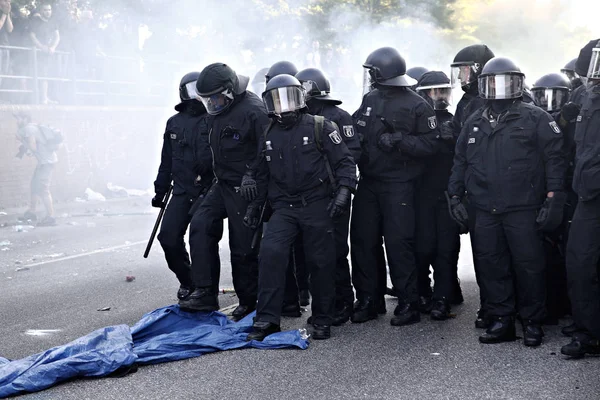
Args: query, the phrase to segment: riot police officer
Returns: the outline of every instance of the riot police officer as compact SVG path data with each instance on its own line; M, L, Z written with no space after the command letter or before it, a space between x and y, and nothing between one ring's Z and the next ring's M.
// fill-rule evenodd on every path
M465 122L470 115L484 105L484 100L479 94L478 78L487 62L495 56L490 48L483 44L477 44L468 46L460 50L456 55L451 66L451 82L453 86L460 84L464 93L457 106L452 122L441 124L441 130L443 135L447 137L452 135L458 137ZM479 282L479 272L480 270L478 260L474 251L474 237L470 234L471 245L473 252L473 260L476 279L479 287L480 301L480 307L477 313L475 324L476 328L487 328L489 322L486 315L485 289ZM476 222L475 218L476 212L473 206L467 203L469 215L469 230L472 231Z
M589 66L587 76L587 89L583 99L581 111L578 117L575 136L576 148L576 159L573 180L573 189L580 198L572 220L567 248L567 271L569 294L572 304L572 311L575 327L572 342L562 347L561 353L573 357L582 357L586 354L600 354L600 286L599 282L600 236L600 40L594 40L582 49L578 60L589 59Z
M284 74L271 78L262 99L275 123L271 124L265 135L262 167L268 171L268 198L273 210L262 244L259 265L259 289L257 311L252 331L248 336L248 340L263 340L267 335L280 331L280 319L284 293L287 264L291 248L298 234L302 232L307 266L309 270L312 295L313 339L329 339L334 310L334 294L335 242L333 236L333 220L346 211L356 184L356 166L337 128L330 121L305 113L305 93L300 83L295 77Z
M539 78L534 84L531 90L535 104L552 115L561 128L563 135L563 143L567 166L565 185L566 204L564 210L563 220L560 226L552 231L542 230L544 237L543 243L547 268L547 317L545 322L549 324L558 324L558 319L570 313L570 305L567 294L566 271L565 260L569 223L572 217L577 200L576 194L571 189L575 151L574 136L574 124L565 120L565 107L569 100L571 89L571 81L564 74L550 73Z
M251 88L253 92L254 93L259 96L263 93L266 86L265 81L265 76L269 69L267 68L261 68L255 75L251 82Z
M412 67L408 69L407 68L406 74L417 82L420 80L423 75L429 71L428 69L424 67L416 66L417 67ZM417 84L416 84L412 86L412 89L415 90L417 86Z
M213 311L218 309L217 295L220 266L218 243L222 236L222 220L228 219L233 284L240 304L233 312L233 319L240 319L255 309L257 281L258 249L252 247L254 231L266 193L266 182L252 170L257 161L259 141L268 121L266 111L260 99L253 93L246 91L249 79L243 76L238 76L232 68L222 63L215 63L206 67L200 74L196 83L196 88L202 102L211 116L209 126L209 141L213 156L213 166L216 180L192 219L190 230L190 245L192 260L192 276L196 290L185 300L179 302L182 308L200 311Z
M271 66L265 74L265 79L267 84L273 77L281 74L285 74L289 75L294 76L298 73L298 69L292 62L288 61L278 61Z
M479 91L486 100L485 106L469 117L464 125L456 146L454 164L448 190L452 198L452 214L465 223L468 217L461 200L466 191L476 210L476 220L473 235L476 255L480 268L479 284L485 289L488 311L491 321L486 331L479 339L483 344L515 340L515 317L518 310L523 323L524 343L527 347L541 345L543 334L541 325L545 315L545 268L542 240L538 232L538 224L555 229L562 220L564 180L566 170L562 134L556 122L544 111L522 101L524 75L512 61L505 58L495 57L486 64L479 78Z
M208 143L207 115L204 106L198 99L195 84L200 72L190 72L182 78L179 86L180 102L174 107L178 113L169 119L166 126L158 174L155 183L155 196L152 200L152 207L163 207L166 195L173 180L173 194L166 208L158 238L163 249L168 266L175 274L181 285L176 296L181 300L187 298L194 289L190 273L190 258L185 246L184 237L191 218L189 213L194 201L201 201L200 196L207 191L212 181L212 157Z
M453 135L446 137L439 135L440 149L438 154L428 158L425 173L418 179L416 209L416 254L420 299L426 298L420 302L421 312L431 312L431 318L437 320L447 320L450 314L450 303L462 303L462 294L458 283L457 266L460 247L460 227L450 216L445 193L453 164L454 148L457 140ZM443 123L452 120L453 116L447 109L451 101L452 89L450 80L443 71L431 71L422 75L415 91L424 98L435 111L438 123ZM429 272L430 266L433 267L435 286L432 294Z
M579 75L576 71L576 66L577 58L574 58L565 65L560 71L562 74L566 75L570 82L570 85L573 91L576 89L583 84Z
M305 89L308 112L313 115L319 115L336 124L343 140L350 151L355 163L360 157L361 149L358 137L355 133L352 116L338 106L343 102L331 96L331 87L329 81L322 71L314 68L309 68L298 72L296 76ZM350 203L348 209L334 222L334 234L336 246L336 293L334 325L340 325L349 320L351 315L354 301L354 293L352 288L350 270L348 259L349 248L348 243L350 212Z
M383 234L392 283L399 296L399 301L390 324L397 326L420 322L418 307L417 274L414 254L415 218L414 206L415 182L425 170L425 157L437 152L437 121L434 111L425 100L409 88L416 83L406 75L406 63L397 50L386 46L371 53L363 66L376 88L366 95L356 115L355 125L358 133L364 138L359 166L361 177L353 205L350 233L353 283L358 294L351 322L364 322L377 317L378 277L377 249Z

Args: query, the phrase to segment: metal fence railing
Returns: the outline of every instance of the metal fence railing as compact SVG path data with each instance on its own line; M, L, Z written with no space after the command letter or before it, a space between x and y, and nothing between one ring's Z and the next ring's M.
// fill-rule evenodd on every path
M5 59L0 64L0 96L11 96L19 99L21 103L40 104L40 83L46 81L50 87L51 96L59 96L58 101L63 104L119 105L123 103L131 103L131 97L139 97L138 105L162 105L169 98L163 94L172 92L171 82L165 78L173 75L164 73L167 66L171 70L179 68L184 64L175 61L150 59L109 55L89 55L82 57L73 52L57 51L50 55L36 48L13 46L0 46L0 58Z

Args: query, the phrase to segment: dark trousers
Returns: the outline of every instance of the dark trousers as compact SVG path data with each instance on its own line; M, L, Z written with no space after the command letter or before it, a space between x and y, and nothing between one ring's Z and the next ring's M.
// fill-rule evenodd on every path
M328 215L327 208L329 198L309 204L305 207L295 207L276 209L270 219L262 242L259 260L259 288L256 321L268 322L279 325L284 296L287 266L292 245L298 235L302 233L304 249L311 249L305 253L313 299L311 305L314 324L325 325L331 325L334 309L335 286L334 275L335 247L333 236L333 223Z
M600 269L599 265L600 255L600 197L590 201L578 203L572 220L567 247L567 271L569 295L571 300L573 319L578 327L587 331L596 338L600 339Z
M476 281L478 285L479 289L480 305L480 311L486 313L487 311L486 297L485 292L485 288L481 281L481 268L476 251L475 252L477 238L474 235L476 223L477 209L472 205L468 203L467 208L469 220L468 219L469 237L471 243L471 247L474 269Z
M254 231L243 225L243 219L248 204L232 187L222 182L217 182L211 188L191 220L190 229L190 247L192 263L192 278L196 287L212 287L218 290L218 286L220 274L219 242L223 234L223 219L228 218L229 241L234 289L242 305L252 305L256 302L258 259L258 244L255 249L251 248Z
M189 212L194 200L188 194L178 194L171 197L164 214L159 233L157 237L163 249L169 269L174 272L181 286L192 287L191 270L190 258L185 245L184 237L191 220Z
M439 200L434 197L419 196L416 208L417 212L416 227L416 257L419 274L419 294L423 296L431 296L431 282L429 276L430 266L432 266L435 284L433 294L434 299L446 298L448 301L453 295L454 286L457 278L457 266L460 248L460 238L459 227L450 216L446 200Z
M418 303L417 270L414 253L415 227L414 192L414 182L389 183L379 182L362 178L354 198L350 231L352 266L352 279L359 301L369 297L375 298L381 295L381 234L383 234L392 283L398 294L400 302Z
M290 253L286 276L286 285L284 299L284 304L296 304L299 300L299 291L309 290L309 279L305 256L302 234L300 233L296 238Z
M486 295L487 310L491 316L514 316L518 311L523 320L530 320L536 323L541 323L545 317L546 283L546 269L541 236L537 229L535 210L515 211L502 214L491 214L485 211L477 210L475 231L471 234L475 237L475 250L480 267L480 283Z

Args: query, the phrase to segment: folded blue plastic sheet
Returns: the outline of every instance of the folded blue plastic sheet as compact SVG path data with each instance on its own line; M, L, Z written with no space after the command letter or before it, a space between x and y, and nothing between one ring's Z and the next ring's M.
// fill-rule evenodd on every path
M137 357L133 352L133 344L130 329L127 325L119 325L100 329L69 343L23 359L3 363L4 359L0 361L0 398L24 392L32 392L42 390L65 380L77 377L96 377L105 376L122 367L130 366L136 361Z
M208 313L190 313L180 310L176 304L153 311L147 314L132 328L122 325L103 328L72 342L20 360L10 361L0 356L0 397L42 390L60 382L77 377L99 377L108 375L122 367L128 367L135 363L144 364L151 364L186 359L212 352L245 348L271 349L292 348L307 349L309 340L298 330L288 331L271 335L261 342L246 342L247 333L251 330L253 314L236 323L228 320L224 314L218 312Z

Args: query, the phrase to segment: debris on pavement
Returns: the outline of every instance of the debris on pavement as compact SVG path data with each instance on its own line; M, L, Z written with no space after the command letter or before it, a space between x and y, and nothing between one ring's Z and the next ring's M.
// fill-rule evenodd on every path
M9 240L2 240L4 241L0 241L0 246L8 246L12 244Z
M129 282L133 282L135 280L135 276L129 275L128 274L125 278L126 281Z
M17 232L25 232L25 233L32 229L36 228L35 227L31 225L17 225L13 227L13 230Z
M85 191L85 196L88 202L89 201L106 201L106 198L101 194L92 190L93 189L87 188Z
M30 268L28 267L19 267L15 269L15 272L26 271L30 270Z
M104 307L97 310L98 311L110 311L111 309L111 307Z

